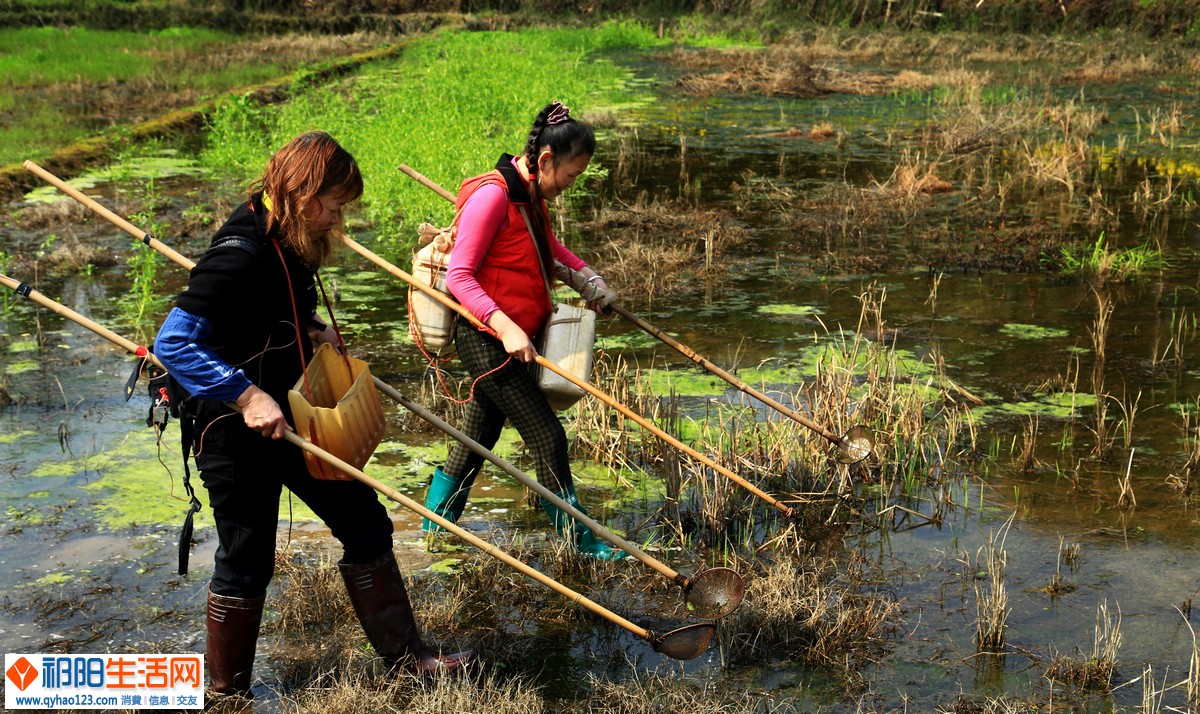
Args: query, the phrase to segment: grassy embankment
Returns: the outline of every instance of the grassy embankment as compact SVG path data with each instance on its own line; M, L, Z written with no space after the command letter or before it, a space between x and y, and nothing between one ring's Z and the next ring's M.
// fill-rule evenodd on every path
M61 168L76 168L79 164L106 158L114 151L155 134L199 127L213 97L234 88L252 88L262 99L277 98L294 83L342 72L348 60L338 59L379 45L380 37L368 35L252 37L196 28L173 28L155 32L103 31L75 28L42 27L0 30L0 117L0 183L32 184L19 166L22 159L47 160ZM307 73L291 77L301 68Z
M663 43L650 28L631 23L612 23L590 30L544 29L494 33L456 33L414 40L399 60L366 69L346 84L304 92L283 105L268 108L235 100L222 103L212 118L203 161L241 181L252 178L275 149L300 132L317 126L331 132L359 159L366 177L365 216L384 240L399 238L400 244L411 244L418 221L449 222L454 210L447 201L396 170L404 162L453 192L462 179L489 169L502 151L521 152L534 116L549 100L560 99L578 115L608 126L621 108L648 98L638 89L631 73L604 56L604 51L651 47ZM606 159L602 152L593 162L590 172L603 172Z

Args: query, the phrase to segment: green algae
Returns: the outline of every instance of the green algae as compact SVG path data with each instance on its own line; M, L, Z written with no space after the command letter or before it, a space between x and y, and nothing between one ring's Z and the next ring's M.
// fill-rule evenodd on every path
M1079 416L1081 410L1092 409L1096 403L1096 396L1088 393L1061 393L1037 393L1031 400L1020 402L976 407L970 411L971 418L982 421L995 418L1014 417L1041 417L1065 420Z
M411 464L400 466L377 466L373 469L369 463L368 468L363 471L387 485L400 490L414 490L424 487L432 471L432 465L427 470L416 464Z
M115 529L179 522L187 508L184 490L179 480L182 476L182 464L168 462L171 474L158 461L158 449L154 433L146 428L130 433L112 449L95 455L85 460L65 460L52 465L44 465L37 470L37 475L46 475L51 471L58 475L83 472L99 473L100 477L84 485L84 489L93 493L96 499L93 512L105 527ZM207 505L207 492L201 488L196 488L196 495L204 505L196 517L195 526L201 528L211 525L211 512ZM168 453L177 453L173 447Z
M781 304L759 305L755 310L760 313L777 316L799 317L822 314L822 310L815 306L805 305Z
M14 376L38 370L42 364L38 361L34 360L19 360L6 365L5 370L6 375Z
M617 353L626 350L638 350L654 348L661 342L654 336L642 331L633 331L625 333L610 335L597 335L596 342L596 347L605 351Z
M0 444L14 443L35 435L35 432L28 430L22 430L8 434L0 434Z
M423 445L391 441L381 442L366 469L374 477L392 486L405 490L419 490L425 487L435 467L441 465L449 455L447 443L438 441ZM520 453L520 438L515 429L505 428L492 451L512 464ZM489 464L484 468L496 469Z
M1000 328L1000 332L1015 338L1036 340L1066 337L1070 334L1068 330L1060 328L1053 328L1020 323L1007 323Z
M92 512L103 527L114 530L180 522L188 506L181 483L182 463L166 458L167 469L158 461L159 451L151 430L137 430L122 439L114 448L83 458L44 462L30 475L42 477L71 477L87 475L93 478L81 487L93 494ZM281 518L299 522L320 520L311 509L285 489L281 496L280 509ZM211 512L207 505L207 492L199 485L199 477L193 474L193 484L203 509L196 515L196 529L212 525ZM374 478L385 481L390 474L369 464L365 471ZM167 453L176 454L172 447Z
M47 574L37 579L34 584L41 585L59 585L70 581L74 578L71 574L59 571Z
M6 530L15 527L43 525L46 521L43 514L31 508L24 509L20 509L14 506L9 506L4 509L6 525Z
M854 373L865 373L872 366L894 378L927 378L934 375L934 366L907 349L894 349L880 350L872 343L856 336L849 338L860 343L848 342L845 335L835 335L832 340L824 341L800 350L795 358L795 365L801 377L810 378L829 370L842 370Z
M639 373L638 380L642 387L660 396L665 396L673 392L682 396L713 397L722 395L729 387L725 381L707 372L689 369L676 370L666 369L656 369Z
M179 176L196 176L205 175L209 170L199 165L196 160L175 155L173 151L167 150L158 155L135 157L110 165L102 169L91 170L65 181L66 184L83 193L101 183L111 183L132 180L148 180ZM31 204L49 204L73 200L53 186L41 186L25 194L24 201Z
M9 351L15 353L20 352L35 351L39 348L36 342L32 340L21 340L12 342L8 347Z
M431 572L448 575L458 575L462 569L463 560L456 558L447 558L431 564L425 569Z

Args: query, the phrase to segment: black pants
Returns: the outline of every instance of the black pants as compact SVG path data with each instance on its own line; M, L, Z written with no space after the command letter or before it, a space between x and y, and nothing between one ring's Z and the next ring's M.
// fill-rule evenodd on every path
M522 363L514 358L502 368L475 383L473 400L467 406L460 430L490 450L495 445L507 419L516 428L535 461L537 480L553 492L561 492L572 483L565 430L537 384L534 376L536 365ZM501 341L472 327L466 320L459 320L455 340L458 356L474 379L505 363L509 356ZM469 488L482 465L483 458L459 443L451 453L443 470Z
M218 595L247 598L262 596L273 575L281 490L285 486L313 510L343 545L343 563L363 563L373 561L392 549L393 522L372 488L358 481L317 480L308 474L300 448L284 441L266 438L246 427L240 415L234 414L216 421L203 435L196 461L213 511L219 540L211 589Z

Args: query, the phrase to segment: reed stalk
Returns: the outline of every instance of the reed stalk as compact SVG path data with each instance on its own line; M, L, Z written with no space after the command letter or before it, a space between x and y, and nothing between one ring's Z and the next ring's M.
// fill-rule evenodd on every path
M1090 661L1097 669L1097 677L1106 682L1110 682L1117 663L1117 655L1122 639L1121 630L1121 618L1119 605L1115 617L1110 615L1107 599L1103 599L1097 606L1093 645Z
M1120 478L1118 483L1120 490L1117 502L1117 507L1123 510L1135 508L1137 504L1133 490L1131 480L1131 472L1135 449L1130 449L1130 453L1126 472L1123 478Z
M1000 652L1004 647L1007 618L1010 612L1005 584L1005 573L1007 558L1004 546L1009 529L1015 517L1015 512L996 533L990 531L987 541L976 553L976 572L983 569L986 573L986 588L976 582L977 616L976 637L978 650L982 652Z

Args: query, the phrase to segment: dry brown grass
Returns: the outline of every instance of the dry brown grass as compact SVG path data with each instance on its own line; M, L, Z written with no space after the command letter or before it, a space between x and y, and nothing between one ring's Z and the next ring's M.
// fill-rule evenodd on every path
M415 395L405 395L451 425L456 426L461 425L469 394L471 380L469 376L457 375L447 372L454 354L453 349L447 348L449 357L440 358L435 367L431 365L425 372ZM442 433L440 429L414 412L403 409L398 414L398 420L404 430L419 433Z
M891 79L886 75L864 72L849 72L811 65L807 48L778 45L761 49L729 48L700 51L676 51L666 56L665 61L676 66L699 70L723 70L684 75L675 82L677 86L692 96L707 97L725 93L751 94L800 98L810 98L837 92L864 94L879 94L891 90Z
M816 141L822 141L838 137L838 133L831 123L825 122L815 125L808 130L799 129L794 127L781 131L767 133L765 136L776 138L807 138Z
M1002 650L1005 640L1009 610L1005 581L1005 573L1008 557L1004 547L1009 527L1013 521L1011 516L998 533L990 533L986 544L980 547L973 572L985 572L987 580L986 587L976 584L975 588L977 599L977 646L981 652L997 652Z
M1064 537L1060 536L1056 562L1056 571L1047 585L1039 589L1053 598L1057 598L1075 591L1077 586L1063 577L1062 572L1064 562L1072 572L1077 568L1081 547L1080 543L1066 544Z
M940 87L963 94L977 94L982 87L992 83L992 74L987 72L980 73L958 68L925 73L912 70L902 70L891 79L891 91L927 91Z
M948 707L939 707L938 714L1038 714L1043 711L1043 707L1037 702L1017 699L1010 697L989 697L982 701L978 701L964 695Z
M1119 56L1110 61L1088 61L1075 68L1067 70L1063 76L1064 80L1079 82L1112 83L1159 73L1165 69L1156 58L1143 54L1136 56Z
M904 69L896 73L873 71L849 70L815 64L812 46L778 44L762 48L730 48L703 50L675 50L663 59L668 64L695 71L680 78L675 83L687 93L706 97L721 93L742 93L809 98L832 93L871 95L917 90L924 91L937 87L977 89L993 81L990 73L971 72L960 67L939 69L927 73Z
M695 70L724 70L686 75L676 81L676 85L689 94L705 97L721 93L754 93L768 96L815 97L829 92L822 88L824 73L813 68L807 61L807 53L803 48L778 47L764 49L730 48L696 51L675 50L663 58L668 64Z
M488 712L492 714L541 714L552 709L534 685L519 677L506 677L491 673L468 674L460 677L441 677L422 680L412 675L395 673L376 676L368 673L330 673L295 693L279 698L278 711L288 714L357 714L361 712L390 712L410 714L445 714L449 712Z
M899 64L909 64L916 59L924 66L953 70L972 63L1050 63L1060 73L1054 78L1096 81L1111 81L1176 71L1181 67L1200 72L1200 56L1190 49L1180 49L1177 43L1149 40L1135 33L1115 32L1106 42L1082 41L1068 36L1005 34L997 36L986 36L975 33L948 31L933 33L886 31L865 32L827 27L803 30L779 43L804 48L810 61L829 59L864 61L884 59Z
M491 557L471 551L464 556L459 575L451 580L426 573L405 573L406 584L425 643L446 652L474 648L480 661L465 677L423 681L388 669L370 648L353 612L339 572L329 556L290 555L279 560L278 593L271 596L268 608L279 614L267 620L266 636L274 636L272 673L259 673L281 690L281 711L488 711L522 713L543 711L543 698L529 682L536 676L545 629L575 628L586 635L596 626L609 627L594 615ZM599 563L539 538L498 543L502 549L580 591L600 591L609 608L626 609L628 590L663 584L657 574L633 573L618 563ZM653 584L638 583L638 576Z
M222 43L192 51L175 48L159 50L153 58L162 63L163 71L118 82L88 83L76 81L36 88L37 101L73 107L73 111L83 115L121 122L141 121L169 110L192 105L213 92L210 88L179 85L173 78L200 72L217 72L233 66L261 63L264 57L283 67L281 74L305 63L315 63L379 46L386 38L373 33L356 33L348 35L288 35L260 38L232 44ZM31 90L17 89L21 93Z
M882 315L886 291L870 287L863 292L863 317L855 334L830 335L822 342L826 351L816 377L807 378L796 392L782 397L828 431L838 435L861 423L873 427L878 442L872 459L853 466L830 466L834 447L814 431L783 417L764 420L753 409L710 401L707 414L690 425L687 440L699 451L800 511L796 523L779 523L777 512L726 477L696 465L644 431L639 439L613 418L586 404L579 410L585 421L576 424L580 444L599 460L616 465L634 464L662 479L667 501L658 515L659 524L680 541L716 547L751 545L803 552L839 542L842 534L870 527L898 494L911 494L942 480L946 464L965 438L973 449L975 435L960 414L957 400L962 395L949 380L909 374L886 343L892 333ZM684 419L677 396L651 393L646 384L632 385L639 378L634 367L608 355L600 361L601 386L677 437ZM856 496L856 483L864 478L879 484L868 499ZM939 499L931 514L919 514L933 523L948 504ZM768 532L763 544L751 534L764 529ZM941 390L932 396L925 386L937 384Z
M747 691L739 691L719 686L710 680L698 683L659 673L634 671L629 680L617 683L589 675L589 686L593 697L582 706L571 710L589 714L608 714L615 711L624 714L696 714L700 712L715 714L766 714L795 711L787 696L776 697Z
M937 175L939 162L923 160L920 155L912 156L906 154L887 182L881 185L878 190L883 193L891 193L898 199L904 201L913 201L920 195L928 195L948 192L953 190L953 185Z
M1047 678L1085 689L1106 692L1111 691L1113 677L1117 661L1117 654L1122 638L1120 630L1121 621L1119 607L1115 618L1109 614L1107 600L1098 603L1093 645L1091 656L1086 658L1060 655L1053 658L1044 675Z
M982 38L976 34L948 32L926 35L915 33L883 32L863 33L828 28L806 30L802 36L789 37L764 48L729 48L698 50L674 50L664 60L674 66L695 71L677 81L684 90L700 96L731 92L752 92L775 96L811 97L834 92L872 94L938 87L981 86L992 83L992 75L963 69L969 63L1051 62L1060 74L1055 79L1074 82L1114 82L1175 71L1180 66L1200 66L1200 56L1193 52L1180 52L1164 43L1149 43L1132 38L1104 43L1083 43L1063 38L1010 35L1000 38ZM906 69L893 73L836 70L822 62L875 62L882 60L901 66L917 61L931 69L925 74Z
M637 439L636 427L627 423L620 414L594 397L588 396L578 403L572 421L575 437L572 442L573 456L609 465L618 469L633 468L639 457L635 450ZM636 382L634 367L621 356L602 352L598 355L593 367L591 383L621 403L630 406L636 412L651 419L655 416L633 387Z
M729 664L787 660L805 664L831 668L845 676L852 676L857 665L870 657L895 630L900 612L900 604L889 595L871 588L871 583L879 581L879 574L871 574L866 563L852 555L848 561L839 562L829 558L814 558L804 562L791 558L762 563L756 573L743 572L747 585L747 594L742 606L722 622L719 632L723 660Z
M604 208L592 222L590 229L599 234L613 237L599 249L598 263L605 266L605 275L622 296L653 298L659 294L700 289L726 273L720 257L728 250L747 241L750 233L733 216L722 210L701 208L676 200L655 200L643 193L631 204L623 204Z

